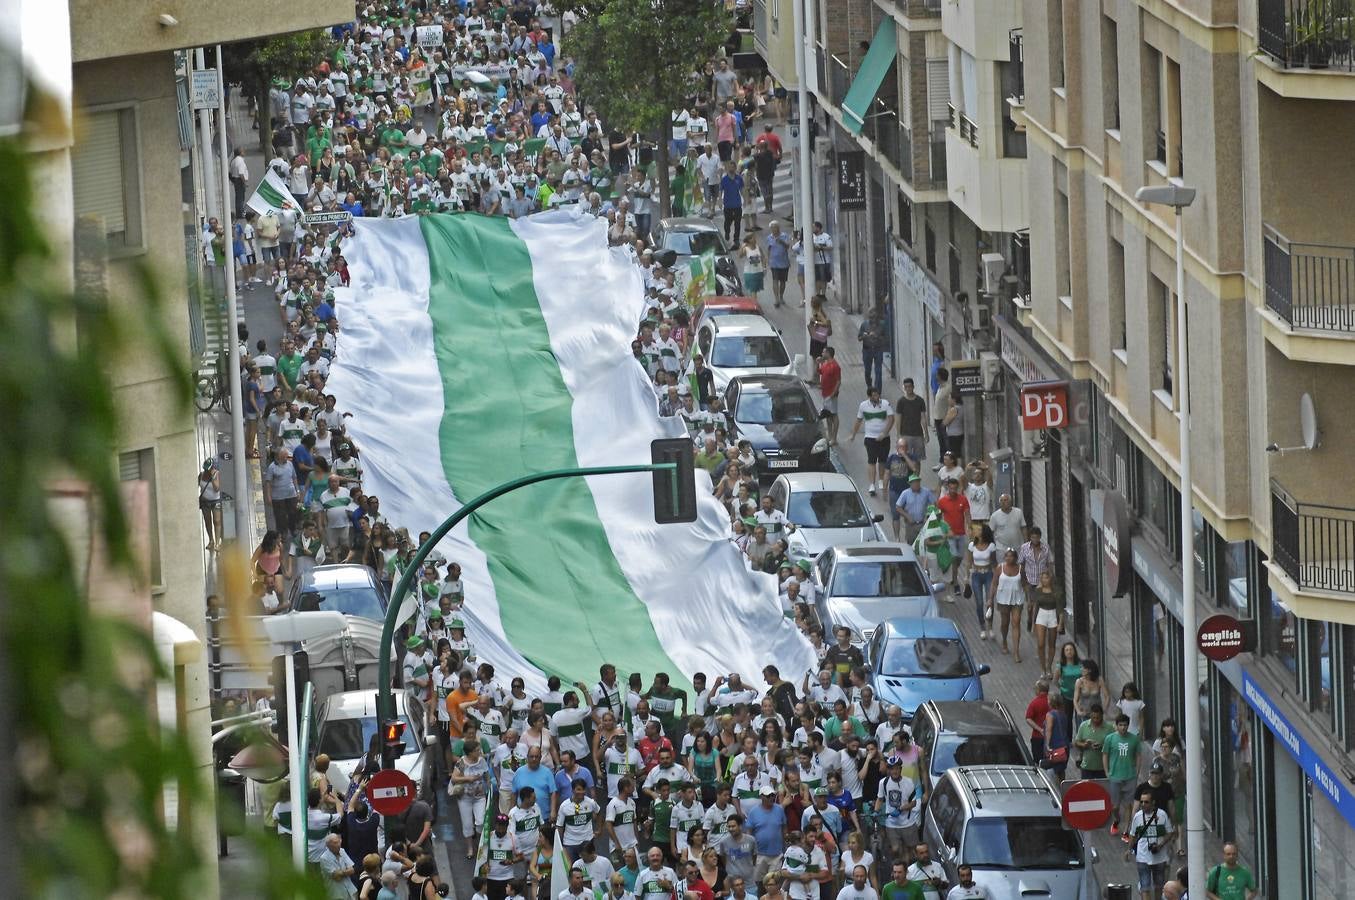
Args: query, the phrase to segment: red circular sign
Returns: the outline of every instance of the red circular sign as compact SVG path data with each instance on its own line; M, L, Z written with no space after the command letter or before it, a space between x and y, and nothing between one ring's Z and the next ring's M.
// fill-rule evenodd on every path
M1064 794L1062 802L1062 814L1064 819L1071 827L1081 830L1096 830L1102 828L1110 820L1112 812L1111 798L1106 789L1098 782L1084 780L1071 785Z
M396 816L407 810L414 800L417 790L415 783L404 773L396 769L378 771L367 783L366 792L370 807L382 816Z
M1231 659L1244 650L1244 632L1238 620L1226 614L1218 614L1209 617L1202 622L1197 632L1197 645L1201 653L1211 661L1222 662Z

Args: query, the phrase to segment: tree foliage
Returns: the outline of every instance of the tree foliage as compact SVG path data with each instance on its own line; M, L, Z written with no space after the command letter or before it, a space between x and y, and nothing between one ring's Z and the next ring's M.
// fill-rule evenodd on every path
M236 43L224 47L226 79L241 83L256 102L259 113L260 148L266 155L271 153L271 123L269 119L268 92L273 79L287 80L290 88L297 78L309 74L334 51L334 44L327 30L315 29Z
M658 137L659 173L665 213L668 208L667 146L671 128L670 114L694 93L694 80L710 59L718 53L732 26L730 16L723 4L709 0L586 0L567 7L581 18L565 35L562 51L575 60L574 82L582 100L597 109L602 120L610 126Z

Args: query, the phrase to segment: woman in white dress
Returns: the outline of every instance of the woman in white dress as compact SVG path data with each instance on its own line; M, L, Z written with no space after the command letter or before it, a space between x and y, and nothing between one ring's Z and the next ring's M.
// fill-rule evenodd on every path
M1016 660L1020 662L1021 617L1019 613L1024 603L1024 591L1022 583L1022 573L1015 550L1008 550L997 572L997 577L993 582L990 603L1000 616L999 633L1002 639L1002 653L1008 653L1008 635L1012 633Z

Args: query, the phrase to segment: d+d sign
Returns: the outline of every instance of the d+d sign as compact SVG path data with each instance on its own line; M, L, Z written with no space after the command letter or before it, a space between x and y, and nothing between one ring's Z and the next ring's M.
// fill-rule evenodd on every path
M1067 383L1062 381L1027 383L1021 387L1022 430L1030 431L1064 427L1069 424L1069 408Z

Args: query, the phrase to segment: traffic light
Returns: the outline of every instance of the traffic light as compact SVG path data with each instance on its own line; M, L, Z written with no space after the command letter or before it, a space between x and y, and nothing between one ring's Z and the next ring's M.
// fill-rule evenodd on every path
M403 721L394 720L382 723L382 745L381 752L383 769L394 769L396 765L396 760L404 755L406 745L403 736L406 727Z
M694 470L694 448L689 438L670 438L651 441L651 463L674 463L678 467L674 470L657 470L652 473L654 498L655 522L660 524L694 522L697 518L697 503Z
M280 655L273 658L270 682L273 689L272 707L275 713L272 730L283 745L288 744L288 713L299 715L299 708L294 708L289 704L286 686L286 655ZM308 654L304 651L296 651L293 655L296 688L299 696L303 685L310 680Z

